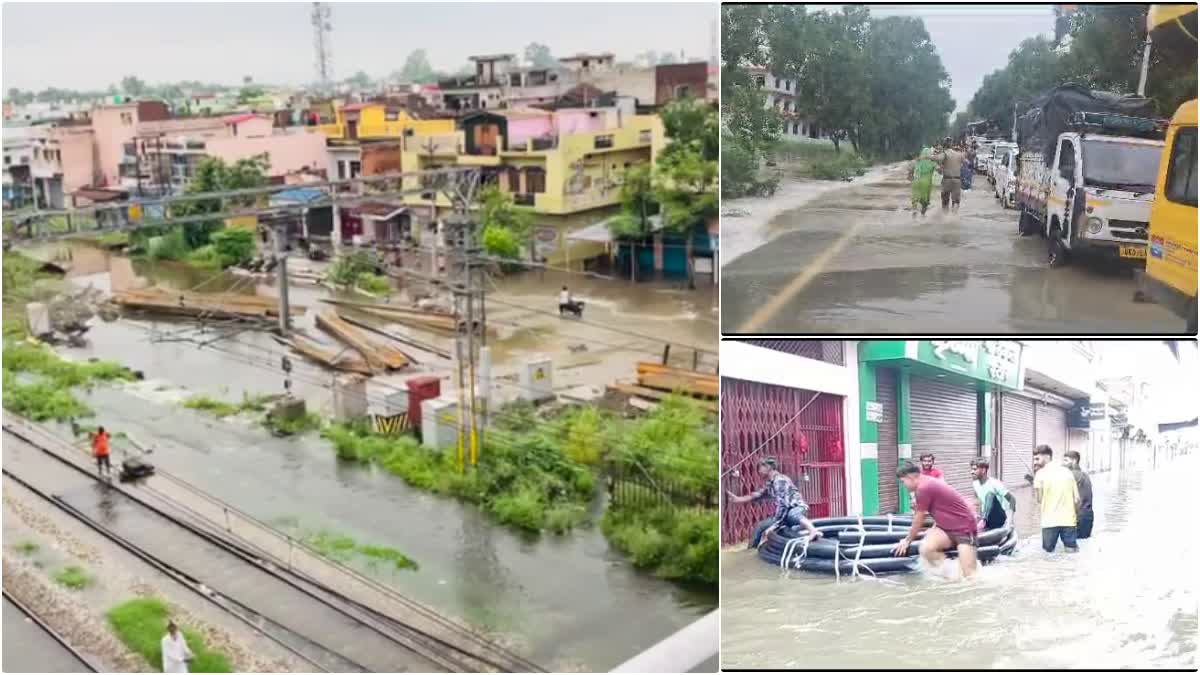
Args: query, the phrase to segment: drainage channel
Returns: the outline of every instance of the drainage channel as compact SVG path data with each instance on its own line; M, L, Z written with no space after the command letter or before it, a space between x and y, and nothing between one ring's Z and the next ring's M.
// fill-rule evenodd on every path
M4 672L60 672L67 673L100 672L99 668L42 619L37 613L7 591L3 590L3 632L5 645L3 667Z
M542 667L475 632L466 626L449 619L350 569L321 557L314 560L354 587L374 604L391 608L386 611L331 587L292 564L294 542L264 523L230 505L215 499L179 478L162 471L151 480L164 487L163 479L180 488L163 493L145 481L120 487L125 496L203 539L255 566L266 569L295 588L346 614L374 627L433 663L434 667L454 672L545 672ZM48 446L56 446L68 455L80 453L69 442L38 426L7 415L4 429L57 460L87 475L92 474ZM229 528L232 517L243 525L240 537ZM284 554L277 545L287 539L289 547ZM251 528L258 543L245 538ZM392 610L409 618L405 621L391 615ZM209 511L208 516L198 512L197 508ZM225 529L218 524L224 515Z
M268 565L258 566L242 557L236 549L181 522L113 486L97 481L89 472L5 427L5 475L132 553L195 590L320 670L335 672L396 672L445 670L443 666L416 653L389 629L305 590ZM21 476L11 471L13 467L21 467Z

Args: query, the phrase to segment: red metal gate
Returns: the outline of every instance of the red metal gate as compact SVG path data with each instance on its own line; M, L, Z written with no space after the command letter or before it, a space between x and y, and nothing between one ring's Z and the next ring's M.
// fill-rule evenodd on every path
M774 511L769 502L730 504L725 493L746 494L762 487L763 480L757 473L757 462L768 455L777 458L780 470L794 480L810 507L810 517L846 515L846 492L844 462L844 438L841 397L799 389L721 377L721 429L722 545L729 545L748 539L755 525Z

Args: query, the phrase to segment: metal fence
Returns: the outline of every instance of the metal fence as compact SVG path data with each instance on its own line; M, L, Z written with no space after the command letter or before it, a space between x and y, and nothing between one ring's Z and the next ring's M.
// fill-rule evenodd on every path
M847 501L844 459L844 431L841 396L730 378L721 378L721 493L747 494L762 487L763 479L757 473L758 461L768 456L777 458L779 470L793 479L810 507L810 518L845 515ZM721 510L721 533L723 546L746 540L758 522L772 513L774 507L771 503L732 504L725 500Z
M715 509L718 503L715 482L713 487L697 491L694 486L651 475L641 467L625 462L615 462L608 465L605 472L610 501L613 507L630 507L651 508L667 506L679 509Z
M817 360L837 365L845 365L844 342L840 340L803 340L781 339L746 339L738 341L763 348Z

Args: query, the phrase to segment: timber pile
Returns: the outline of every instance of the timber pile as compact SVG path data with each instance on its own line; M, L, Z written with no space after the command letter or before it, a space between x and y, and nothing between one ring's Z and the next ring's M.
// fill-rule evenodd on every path
M345 321L333 311L326 311L318 314L316 318L317 326L356 350L363 358L369 368L376 372L401 369L409 365L410 360L403 352L370 338L364 331Z
M607 386L609 391L654 401L660 401L666 398L670 393L654 389L623 383L615 383ZM699 400L698 403L702 409L714 413L718 413L719 409L719 405L717 401L711 400Z
M308 338L295 334L288 339L276 337L277 341L314 361L328 367L338 370L366 375L373 375L374 371L357 351L347 348L335 350L326 347Z
M675 368L651 362L637 362L637 384L641 387L668 392L679 392L693 397L716 399L719 393L719 377L715 374Z
M263 319L278 315L278 299L270 297L230 293L199 293L188 291L179 291L155 287L120 291L113 294L113 302L124 308L179 316L250 319ZM292 315L304 313L305 307L301 305L290 305L289 310Z
M368 303L323 299L326 303L355 310L370 316L386 320L390 322L452 334L456 331L457 323L455 315L433 310L425 310L414 308L408 308L380 303Z

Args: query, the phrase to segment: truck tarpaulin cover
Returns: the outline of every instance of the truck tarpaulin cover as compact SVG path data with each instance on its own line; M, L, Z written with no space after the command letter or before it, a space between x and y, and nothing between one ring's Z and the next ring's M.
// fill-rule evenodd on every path
M1067 121L1071 114L1079 112L1111 113L1133 117L1150 118L1156 116L1153 103L1149 98L1090 90L1076 84L1065 84L1035 98L1028 112L1018 118L1018 143L1022 152L1041 152L1047 167L1053 162L1057 137L1069 129Z

